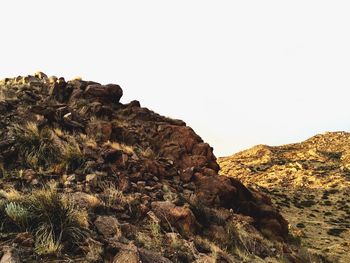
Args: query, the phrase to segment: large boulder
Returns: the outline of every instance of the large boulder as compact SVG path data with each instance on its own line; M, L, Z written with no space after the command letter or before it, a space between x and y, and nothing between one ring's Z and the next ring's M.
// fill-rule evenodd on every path
M84 92L84 96L87 98L92 99L98 99L102 101L100 102L109 102L118 103L123 94L123 92L119 85L113 84L101 85L97 84L93 84L87 86Z

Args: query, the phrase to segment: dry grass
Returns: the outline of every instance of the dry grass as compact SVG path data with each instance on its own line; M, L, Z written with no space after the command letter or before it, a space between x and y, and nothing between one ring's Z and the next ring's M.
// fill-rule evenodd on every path
M17 229L21 231L28 230L32 232L35 238L35 249L38 254L45 254L58 253L62 248L62 244L68 242L71 246L78 243L84 239L88 225L88 216L86 212L78 210L69 203L67 199L63 198L52 184L41 189L36 190L29 194L23 195L19 198L15 191L2 192L2 206L1 213L4 221L3 228L3 232L12 231L11 223L17 226Z
M150 219L146 227L149 230L146 232L138 232L136 238L136 240L140 243L146 248L151 250L155 250L162 251L163 247L163 242L164 236L161 230L160 223Z
M98 147L96 140L93 138L88 137L86 134L80 133L79 135L80 139L84 142L84 145L93 149L97 149Z
M119 150L129 155L131 155L135 154L134 149L133 147L125 144L124 143L114 142L106 141L103 146L108 146L116 150Z
M107 207L110 207L114 205L120 205L124 207L124 206L128 205L130 211L130 205L132 201L133 200L129 197L125 196L123 192L116 188L114 184L110 183L102 183L98 186L103 190L101 197L104 203Z
M29 122L23 127L19 125L15 125L12 127L12 131L15 137L17 144L18 149L21 156L29 167L36 168L39 166L46 167L58 161L60 157L60 152L59 147L55 144L52 132L51 130L47 128L39 129L35 123Z
M65 145L62 157L62 164L65 168L67 172L72 172L78 169L82 168L86 161L86 160L80 148L78 143L74 140L71 140Z

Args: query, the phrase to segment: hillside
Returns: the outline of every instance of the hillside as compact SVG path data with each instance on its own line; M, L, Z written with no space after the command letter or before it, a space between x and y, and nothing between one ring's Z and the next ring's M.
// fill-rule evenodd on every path
M231 176L241 181L250 187L263 192L270 197L273 202L280 210L282 214L290 223L291 232L299 237L303 245L310 248L315 252L321 254L331 262L350 262L350 206L350 133L342 132L334 132L315 136L303 142L276 147L261 145L256 146L248 150L240 152L229 157L219 158L221 169L220 173Z
M120 101L124 91L116 84L103 85L96 82L77 79L67 81L63 78L49 77L40 72L34 75L5 79L0 82L0 226L0 262L112 262L116 263L219 262L311 262L311 255L291 241L287 222L262 193L248 189L236 179L218 175L219 167L213 154L213 149L182 121L163 117L141 106L137 100L123 105Z

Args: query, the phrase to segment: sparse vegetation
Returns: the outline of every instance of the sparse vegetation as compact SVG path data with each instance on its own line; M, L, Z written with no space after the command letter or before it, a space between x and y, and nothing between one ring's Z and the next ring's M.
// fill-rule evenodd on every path
M49 128L45 128L39 129L37 125L33 122L29 122L23 127L19 125L14 125L12 129L18 148L19 152L21 156L29 167L37 168L39 166L47 167L47 166L58 161L60 157L60 150L54 142L52 132Z
M150 249L162 250L162 244L164 236L161 229L159 222L157 222L152 219L151 218L148 222L147 226L148 232L141 232L137 233L137 241L142 244L145 248Z
M70 203L59 194L53 185L51 185L31 192L30 194L18 197L16 191L3 192L2 197L6 198L2 200L5 214L8 219L18 227L18 230L30 230L33 234L35 238L36 252L40 254L57 253L63 246L67 242L72 245L76 244L82 240L86 234L87 220L87 214L74 208Z
M107 141L108 142L104 143L104 146L108 146L114 149L119 150L129 155L131 155L135 154L134 149L132 146L127 145L123 143Z
M42 72L33 76L19 77L3 81L7 98L0 103L1 118L0 125L0 241L26 262L114 262L117 258L129 257L153 263L155 258L162 262L217 262L262 262L268 258L275 262L299 261L308 263L312 257L307 250L301 251L297 243L285 239L288 225L267 198L258 191L252 191L235 181L218 175L216 159L210 146L181 121L163 117L143 107L136 101L124 105L119 101L122 91L118 85L101 85L97 83L79 80L67 82L62 78L52 77L48 78ZM287 184L295 173L303 173L298 183L306 187L314 183L303 170L314 163L296 159L291 164L286 156L279 160L273 156L267 156L262 163L252 162L243 169L251 175L266 172L280 165L288 165L289 176L283 182ZM331 149L326 155L316 151L307 152L314 157L328 158L317 162L317 173L324 175L336 168L343 173L348 173L347 168L338 169L335 163L345 161L343 167L347 167L350 157L341 149ZM329 182L333 190L325 193L329 204L346 207L349 197L333 201L339 186ZM305 208L320 206L317 194L305 199L289 198L290 206L297 201ZM262 146L258 152L258 156L273 154L273 147ZM347 223L346 218L335 218L335 214L325 214L329 220ZM278 240L270 240L261 233L277 236ZM298 231L308 230L308 219L302 219L306 227ZM233 168L243 167L244 159ZM289 197L285 195L279 206ZM0 250L0 262L4 255Z
M113 183L101 183L100 186L103 190L101 197L107 207L111 207L114 205L120 205L124 207L125 205L129 205L130 201L130 199L125 196L122 191L118 190Z
M86 161L86 160L80 148L78 143L74 140L69 142L65 145L65 147L63 153L62 160L62 164L65 168L67 172L71 172L76 170L82 168Z

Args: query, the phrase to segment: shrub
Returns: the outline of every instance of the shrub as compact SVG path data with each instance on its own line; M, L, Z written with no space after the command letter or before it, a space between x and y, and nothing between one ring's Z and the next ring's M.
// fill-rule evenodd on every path
M40 130L35 123L30 122L23 127L16 125L12 128L18 147L19 153L25 161L28 166L35 168L41 166L46 167L55 162L59 159L60 155L59 148L54 142L52 131L48 128L44 128Z
M47 242L48 247L52 245L64 242L68 242L72 244L75 244L82 240L86 233L85 234L84 226L78 212L74 208L68 201L62 198L53 186L50 186L33 192L29 199L29 209L31 213L31 224L34 228L38 246L42 249L45 240L53 240L53 242Z
M14 199L12 194L4 192L0 195L6 199L1 199L0 214L3 224L6 223L6 226L2 225L5 231L13 231L6 222L10 221L16 225L18 230L28 230L32 232L35 238L35 249L38 254L49 254L58 252L66 245L70 247L77 244L86 237L88 224L88 216L86 212L77 210L72 206L70 202L59 194L52 184L42 189L34 190L31 194L21 196L20 200L16 195Z
M77 169L82 168L86 161L86 160L78 144L74 141L70 142L67 143L69 144L65 145L65 146L62 158L62 163L67 171L71 172Z

